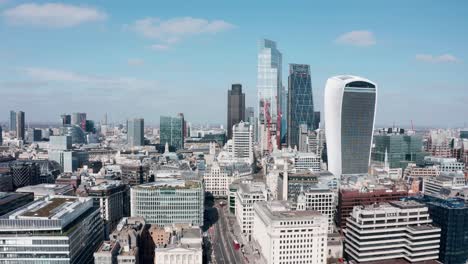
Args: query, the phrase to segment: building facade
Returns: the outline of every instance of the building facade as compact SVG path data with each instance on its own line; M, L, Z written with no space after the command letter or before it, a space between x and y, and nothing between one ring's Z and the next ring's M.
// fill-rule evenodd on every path
M144 119L142 118L134 118L136 119L131 119L127 121L127 144L133 147L134 146L143 146L144 144Z
M268 201L268 196L265 184L261 182L251 182L249 183L241 183L238 188L236 197L235 202L235 212L236 218L241 230L241 233L247 237L250 240L253 228L253 223L254 213L253 206L256 202L261 201Z
M233 126L233 157L241 159L246 159L252 164L254 160L254 156L253 133L253 126L245 122L241 122Z
M25 113L22 111L18 111L16 114L16 136L18 140L25 140Z
M242 121L247 121L245 113L246 108L245 107L245 95L242 91L242 84L232 84L231 90L228 90L228 100L227 121L227 125L228 139L232 138L233 134L232 130L234 125Z
M177 149L183 149L184 147L183 125L184 121L180 116L176 117L162 116L160 118L160 144L164 146L167 142L171 146L175 147Z
M288 114L287 122L288 132L287 136L288 140L287 142L289 146L293 148L295 147L299 148L300 142L300 125L306 125L306 131L315 129L314 124L314 109L312 87L311 83L310 66L305 64L290 64L289 68L288 91L288 107L287 116Z
M330 78L326 82L324 107L325 111L325 127L327 143L328 165L328 170L338 177L344 174L354 174L367 173L369 166L376 109L377 95L377 85L366 79L355 76L343 75Z

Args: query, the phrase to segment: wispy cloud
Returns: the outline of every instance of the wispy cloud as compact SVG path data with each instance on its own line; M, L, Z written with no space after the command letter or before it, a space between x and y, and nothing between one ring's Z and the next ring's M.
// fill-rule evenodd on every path
M88 7L65 4L57 3L47 3L43 4L27 3L5 10L2 14L3 18L9 23L13 25L26 25L42 27L57 28L64 28L76 26L80 24L89 22L102 21L107 19L107 14L92 7Z
M144 60L142 59L136 58L132 58L134 59L128 59L127 63L129 64L127 65L134 66L140 66L144 65Z
M429 54L417 54L415 57L416 60L429 63L454 63L462 61L453 55L449 54L444 54L437 56Z
M376 44L376 39L373 33L373 32L365 30L358 30L356 31L351 31L343 34L338 37L335 41L336 43L363 47L371 46Z
M207 34L214 34L235 28L236 27L232 24L222 20L213 20L211 21L201 18L184 17L165 20L150 17L138 20L126 27L128 28L144 37L160 41L161 42L150 47L156 50L164 50L168 49L170 45L174 44L192 36Z

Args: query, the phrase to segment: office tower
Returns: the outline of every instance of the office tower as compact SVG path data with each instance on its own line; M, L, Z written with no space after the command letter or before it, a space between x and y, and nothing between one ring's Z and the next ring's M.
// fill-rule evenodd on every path
M178 113L177 116L182 119L182 129L183 137L184 139L187 135L187 126L185 118L184 119L184 114L182 113Z
M62 125L70 125L71 123L71 115L65 114L63 114L61 115Z
M186 180L178 178L161 178L153 182L131 187L131 217L138 216L144 217L149 224L155 224L161 226L176 224L190 224L196 226L203 226L204 198L204 190L202 181L196 180Z
M129 213L130 205L130 193L129 186L124 184L119 181L108 181L86 188L85 192L80 194L94 198L94 203L100 207L101 216L104 221L105 238L106 238L114 231L121 219Z
M80 126L74 125L66 125L59 128L59 134L62 136L70 136L72 139L72 144L82 144L86 143L86 139L85 134L81 128Z
M0 224L0 242L1 261L6 264L21 263L68 263L72 264L85 263L92 263L93 252L97 249L103 239L103 233L102 220L99 214L99 208L93 206L92 198L79 198L71 196L51 196L46 198L37 200L22 207L4 216Z
M184 145L183 129L183 125L184 119L179 117L160 116L160 144L164 146L167 142L171 146L175 147L177 149L183 149Z
M325 111L325 127L327 143L328 165L328 170L339 177L343 174L353 174L368 173L376 108L377 94L377 85L368 80L357 76L342 75L329 78L326 82L324 107Z
M16 131L17 139L20 140L24 140L25 138L25 113L22 111L20 111L16 113Z
M233 146L233 153L235 158L243 158L248 159L249 164L252 164L254 160L253 151L254 151L253 146L253 127L249 123L243 122L234 125L233 128L233 140L232 138Z
M319 129L321 120L321 112L319 111L315 111L314 113L313 124L314 122L313 128L314 130Z
M336 192L327 187L322 186L318 186L304 190L303 194L305 201L305 210L312 210L317 211L326 216L328 220L328 233L333 233L335 229L334 220L336 209Z
M345 255L350 259L359 263L403 259L411 263L420 262L438 259L441 229L432 225L432 220L429 216L428 208L423 204L412 201L396 201L388 203L378 204L366 206L355 206L347 222L347 228L345 231Z
M245 112L246 121L245 119L244 121L251 122L250 120L255 117L255 108L253 107L246 107Z
M48 152L49 160L56 161L62 168L63 172L75 172L78 168L82 168L83 166L88 164L89 160L89 152L82 150L51 150Z
M33 142L43 141L42 140L42 130L38 129L33 129Z
M281 112L278 116L278 109L280 106L278 98L282 96L282 55L276 47L276 43L270 40L262 39L259 43L257 78L258 104L259 140L261 151L266 152L272 151L273 147L279 146L280 138L281 124L278 124L278 120L281 120Z
M202 242L203 240L201 231L199 227L186 227L179 231L175 230L172 231L172 235L169 235L168 241L163 245L155 247L155 252L154 263L175 264L183 263L192 264L203 264L203 251Z
M245 95L242 91L242 84L232 84L231 90L228 90L228 98L227 121L228 139L232 139L232 127L236 124L242 121L246 121L245 108Z
M294 145L294 148L297 148L299 152L307 152L308 150L308 145L309 129L307 125L306 124L302 124L299 126L298 133L298 138L297 145Z
M3 143L3 136L1 124L0 126L0 147Z
M463 139L468 139L468 128L465 128L461 130L460 133L460 138Z
M12 110L11 109L10 114L9 127L9 131L16 131L16 112Z
M299 147L300 129L301 125L306 125L306 129L313 130L314 126L314 110L312 88L311 83L310 66L303 64L290 64L288 83L288 130L288 145L292 147Z
M0 192L0 216L2 216L14 210L27 204L28 204L34 200L34 194L30 192Z
M143 146L144 144L144 119L142 118L134 118L136 119L131 119L127 121L127 144L133 147L134 146Z
M31 185L39 184L40 178L40 168L39 164L33 161L16 161L10 163L10 171L12 175L13 185L15 189L21 187Z
M288 121L289 116L288 103L288 89L283 86L281 90L280 102L279 103L281 107L280 110L280 119L281 123L280 130L280 137L281 141L280 144L284 146L287 142Z
M250 241L253 228L253 217L254 215L253 206L256 202L263 201L267 201L268 199L267 189L265 183L261 182L248 182L240 184L235 197L235 212L236 218L242 234L246 236Z
M405 134L403 130L395 129L389 128L391 129L383 129L378 131L373 137L372 160L373 161L383 164L387 158L389 168L400 168L405 169L409 163L423 164L424 158L427 154L423 151L423 141L422 136L413 134L411 135Z
M316 211L298 211L292 210L289 204L284 201L273 201L269 202L258 202L253 205L254 210L252 239L256 242L262 263L276 264L289 263L326 263L328 250L327 249L327 231L328 226L327 217Z
M86 120L87 116L86 113L72 113L71 118L71 125L75 125L79 126L84 132L86 129Z
M441 228L441 233L439 255L439 261L442 263L466 263L468 260L468 247L466 246L468 243L468 203L464 200L460 194L464 192L461 188L459 191L453 191L448 195L437 194L433 196L426 195L412 198L418 202L425 204L429 209L430 216L433 220L434 224Z
M50 136L49 141L49 150L70 150L72 147L72 137L70 136Z

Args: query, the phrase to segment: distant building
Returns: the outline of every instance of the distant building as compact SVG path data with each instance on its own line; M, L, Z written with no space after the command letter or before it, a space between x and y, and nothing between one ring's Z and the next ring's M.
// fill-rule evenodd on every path
M136 119L131 119L127 121L127 144L131 146L143 146L144 144L144 119L142 118L134 118Z
M320 157L313 153L308 153L298 152L296 156L294 158L294 168L297 170L309 170L313 172L320 172L321 170L321 161Z
M290 64L289 67L288 92L288 109L287 113L288 117L287 119L288 125L287 123L288 146L300 148L301 132L301 125L306 125L305 133L307 134L307 130L314 130L314 109L312 88L310 70L310 66L305 64Z
M328 170L339 178L342 174L355 174L368 173L371 150L377 99L377 85L366 79L355 76L343 75L333 77L328 79L326 84L324 105L325 111L325 126L327 143L328 165Z
M10 132L12 131L16 131L16 112L12 110L10 112L9 126L9 130Z
M72 146L72 137L70 136L50 136L49 139L49 150L71 150Z
M18 140L24 140L25 138L25 113L22 111L20 111L16 113L16 135Z
M182 117L178 117L160 116L160 144L164 146L167 142L171 146L175 147L177 151L184 148L183 125L184 121Z
M0 125L0 147L3 143L3 135L2 128Z
M14 189L30 185L40 184L40 175L41 173L39 164L33 161L22 160L20 161L15 161L10 163L10 170L12 177Z
M86 119L87 117L86 113L72 113L71 118L71 125L75 125L79 127L84 131L86 130Z
M164 179L158 179L154 182L131 187L131 216L139 216L144 217L149 224L155 224L161 226L179 223L187 224L191 224L195 226L203 226L204 198L204 190L202 182L198 180L188 180L172 178L166 178Z
M436 177L427 177L423 178L423 188L422 192L426 195L439 195L442 189L460 189L465 187L465 179L463 174L455 174L453 175L440 175Z
M33 193L22 193L4 192L0 192L0 216L2 216L14 210L27 204L28 204L34 200L34 196Z
M62 125L71 125L71 115L67 114L63 114L61 115Z
M246 121L245 108L245 95L242 91L242 84L232 84L231 90L228 90L228 98L227 121L228 139L232 138L233 134L232 130L234 125L242 121Z
M440 246L440 237L441 229L432 225L432 220L429 216L428 208L422 204L412 201L394 201L394 202L365 206L355 206L348 220L345 232L345 254L348 258L360 263L402 259L412 263L433 260L437 260Z
M233 146L233 153L235 158L246 159L252 164L254 160L253 135L253 127L249 123L241 122L233 126L233 140L232 138Z
M2 264L47 262L76 264L81 263L91 263L93 254L103 239L102 219L100 218L98 208L93 207L93 201L88 198L79 198L71 196L53 196L37 200L18 209L2 217L0 224L0 244L0 252L8 252L7 256L3 255ZM27 247L24 245L32 245Z
M251 165L248 163L242 163L242 162L230 164L221 164L215 161L208 168L204 173L203 176L205 187L205 192L210 192L215 198L228 197L229 185L235 180L245 176L251 175L252 171Z
M250 183L241 183L237 192L235 203L236 208L235 210L236 218L241 230L241 233L247 237L250 240L253 228L253 217L254 215L253 206L256 202L261 201L268 201L268 196L266 187L263 182L252 182Z
M82 144L86 143L86 138L84 132L84 130L80 127L76 125L65 125L67 126L60 127L59 130L59 134L62 136L70 136L72 139L72 144Z
M326 263L327 257L327 233L328 225L327 218L317 211L299 210L293 211L287 202L283 201L273 201L269 202L258 202L253 205L254 214L253 219L252 239L256 248L258 249L262 260L266 263L272 264L291 263Z
M87 151L79 150L50 150L48 154L50 160L55 161L61 165L63 172L73 172L87 164L88 164L89 160L89 155Z
M314 114L314 124L313 128L315 129L319 129L320 128L321 116L321 112L319 111L315 111Z

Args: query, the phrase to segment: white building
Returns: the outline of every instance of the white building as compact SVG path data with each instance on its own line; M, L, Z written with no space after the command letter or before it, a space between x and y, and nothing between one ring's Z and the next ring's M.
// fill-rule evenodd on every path
M298 152L294 158L294 169L299 170L310 170L314 172L320 172L321 170L321 161L320 157L313 153Z
M190 224L196 226L203 226L204 198L204 192L203 183L198 180L186 180L179 178L156 178L155 182L134 186L131 189L131 216L139 216L144 217L147 223L162 226L178 223L185 224Z
M241 158L248 159L251 165L254 161L253 137L253 126L246 122L241 122L234 125L233 128L232 151L235 158Z
M396 201L377 205L373 205L364 207L356 206L347 221L345 232L345 252L348 257L358 262L391 260L402 258L410 262L415 262L433 260L438 259L440 236L441 229L431 225L432 221L429 216L428 208L422 204L412 201Z
M239 224L242 234L246 236L250 239L250 236L252 232L253 218L254 213L253 208L254 203L261 201L267 201L268 197L266 187L263 182L253 182L249 183L240 183L235 202L235 212L238 224Z
M157 247L155 250L155 254L154 263L161 264L202 264L203 251L202 246L202 238L200 228L186 228L182 230L180 235L172 236L170 240L171 243L163 247Z
M262 259L268 264L299 263L325 264L327 259L327 236L328 222L327 218L316 211L292 211L286 201L272 201L270 202L257 202L254 206L254 226L252 234L254 245L259 251Z
M464 174L458 175L453 175L449 176L427 177L423 178L423 193L426 195L434 195L439 194L442 189L452 189L463 188L465 185L465 179L463 175Z
M27 193L29 192L34 193L34 198L37 199L43 198L47 196L54 195L74 195L74 189L72 185L68 184L48 184L44 183L44 184L31 185L22 187L17 189L16 192L23 192Z
M347 75L330 77L326 82L324 108L325 126L327 143L328 165L328 170L339 178L342 174L356 174L367 173L370 160L377 99L377 88L376 84L366 79L360 77Z
M205 185L205 191L212 193L214 197L218 198L221 197L228 197L229 186L233 181L242 177L248 176L252 174L252 169L250 164L246 163L238 162L240 163L221 164L215 161L206 170L203 176L204 181Z
M315 189L309 189L304 192L306 203L306 210L312 210L317 211L326 216L328 220L328 233L334 233L334 218L336 210L337 203L336 198L336 193L330 189L324 188L317 188Z

